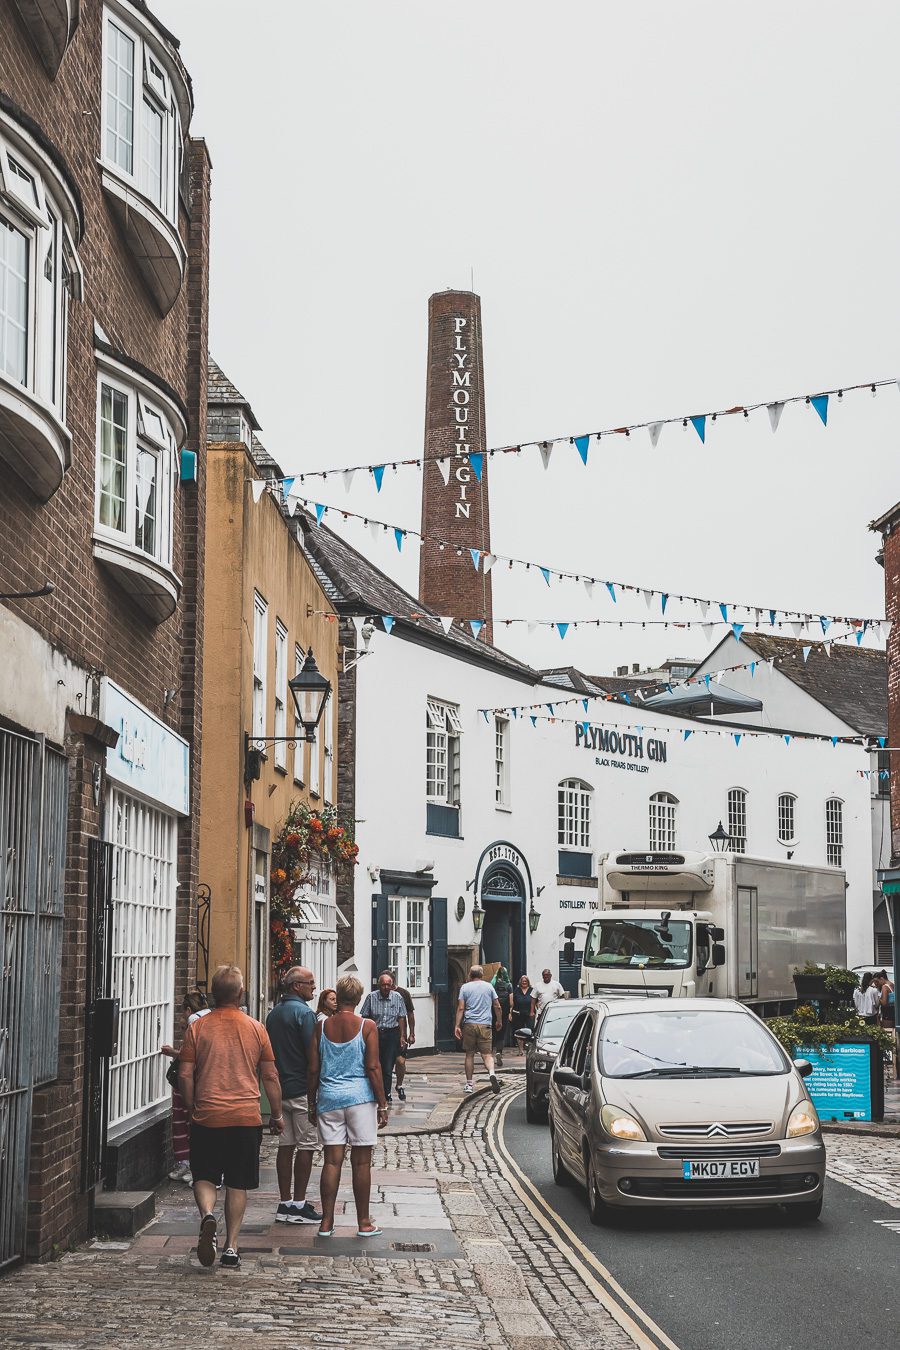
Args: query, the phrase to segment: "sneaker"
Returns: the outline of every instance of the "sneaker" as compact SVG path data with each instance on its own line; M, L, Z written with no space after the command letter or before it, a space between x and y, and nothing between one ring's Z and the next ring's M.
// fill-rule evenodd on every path
M214 1264L217 1248L217 1220L212 1213L205 1215L201 1222L197 1250L198 1260L202 1266L209 1267Z
M496 1058L496 1064L497 1068L503 1068L503 1058L499 1054Z
M491 1074L489 1077L491 1087L494 1093L499 1093L500 1089L500 1084L499 1080L495 1074Z
M220 1266L228 1268L239 1268L241 1264L241 1259L237 1250L229 1247L222 1254L220 1258Z
M275 1221L284 1223L288 1222L290 1214L293 1208L293 1203L289 1201L287 1202L281 1201L276 1209Z
M470 1093L474 1091L474 1085L467 1082L464 1087L464 1091L467 1093Z
M385 1099L387 1104L392 1104L393 1100L392 1096L391 1094L387 1094Z
M190 1175L189 1164L187 1160L177 1161L172 1171L168 1175L172 1181L184 1180L186 1175L190 1180Z
M292 1202L287 1218L287 1223L302 1224L321 1224L322 1216L309 1201L305 1201L302 1205Z
M405 1088L399 1086L396 1090L399 1101L404 1102L406 1101L406 1093Z

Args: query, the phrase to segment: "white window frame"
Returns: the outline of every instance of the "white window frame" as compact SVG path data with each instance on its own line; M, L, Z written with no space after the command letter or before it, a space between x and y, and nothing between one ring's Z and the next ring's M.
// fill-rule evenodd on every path
M677 817L678 799L668 792L657 792L649 798L649 848L651 852L667 852L677 848Z
M306 744L302 738L303 734L303 728L295 709L294 716L294 732L295 740L294 745L293 776L295 781L301 785L305 783L306 779L305 754ZM295 676L301 672L304 662L304 650L298 643L295 647Z
M107 7L104 11L103 34L101 160L106 169L127 184L153 205L174 225L178 226L178 188L182 135L181 117L163 55L118 11ZM111 31L113 27L133 43L131 78L131 117L130 142L125 138L124 143L130 145L130 164L124 164L108 149L110 96ZM161 117L159 150L160 180L159 192L154 192L146 169L145 154L148 134L153 118ZM117 139L122 139L117 127L114 133Z
M107 802L108 836L113 845L113 880L112 995L120 999L119 1048L110 1065L109 1100L110 1131L125 1130L134 1119L155 1114L168 1106L171 1094L165 1079L165 1062L159 1054L159 1045L171 1039L174 1017L175 914L177 887L177 826L176 819L113 787Z
M287 758L287 705L288 683L287 664L288 632L281 620L276 617L275 632L274 720L274 736L286 739L275 740L273 759L276 767L286 770Z
M66 356L69 296L76 278L80 279L80 267L62 212L38 159L0 132L0 229L13 232L24 241L26 256L24 276L25 288L23 369L13 373L0 364L0 378L25 389L53 411L63 423L66 409ZM26 191L14 165L18 165L31 181L33 192Z
M101 366L98 372L96 414L95 537L114 541L137 555L143 555L168 568L172 568L173 523L176 447L182 429L175 425L163 401L155 402L119 373ZM103 401L105 388L120 395L126 400L125 493L124 528L103 521ZM138 538L139 525L143 515L143 505L138 496L138 462L141 455L150 455L157 464L156 489L156 535L153 550L145 548ZM164 443L158 437L158 424L163 428ZM152 414L151 435L145 432Z
M424 897L388 896L388 969L394 974L396 984L406 989L412 994L428 992L430 977L426 961L430 945L429 902Z
M324 771L323 782L323 796L326 804L334 805L334 784L335 780L334 765L334 710L329 701L326 705L323 720L324 727L323 738Z
M557 832L559 849L577 852L591 852L592 807L593 787L585 781L577 778L567 778L558 783L557 804Z
M787 792L779 794L777 805L777 835L779 843L788 846L796 844L796 810L797 798L795 794Z
M252 692L252 736L262 738L266 736L267 667L268 647L268 603L258 592L254 591L253 659L252 672L253 685ZM258 747L265 753L265 745Z
M826 800L825 809L826 861L829 866L843 867L843 852L844 848L843 827L843 800L837 797L830 797Z
M727 799L727 810L729 845L731 851L737 853L746 853L747 847L747 802L748 794L747 790L739 787L729 789Z
M458 807L460 803L460 746L462 727L458 705L444 702L428 696L426 703L426 798L429 803Z
M495 806L499 808L509 808L510 804L510 719L502 716L495 716L494 723L495 737L494 782Z

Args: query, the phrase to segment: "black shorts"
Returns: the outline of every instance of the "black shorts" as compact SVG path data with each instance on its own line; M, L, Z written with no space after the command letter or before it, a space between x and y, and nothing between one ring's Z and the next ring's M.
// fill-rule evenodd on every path
M194 1181L206 1181L218 1186L224 1181L226 1187L242 1190L256 1190L259 1186L259 1158L263 1131L262 1126L242 1126L210 1127L192 1123L190 1129L190 1170Z

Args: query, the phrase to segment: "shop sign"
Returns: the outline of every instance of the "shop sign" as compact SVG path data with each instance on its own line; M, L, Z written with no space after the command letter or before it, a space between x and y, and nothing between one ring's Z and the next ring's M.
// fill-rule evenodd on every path
M185 816L189 810L189 744L108 678L104 677L101 683L101 719L119 733L118 745L107 750L106 769L108 777L164 808Z
M598 767L612 767L640 773L648 772L650 763L667 763L667 746L665 741L615 729L593 726L585 722L576 724L575 731L575 745L590 751L600 751L602 755L596 757L595 762Z
M871 1121L873 1117L872 1086L872 1053L876 1050L880 1060L881 1050L871 1043L840 1043L827 1047L796 1047L795 1057L807 1059L813 1066L813 1072L804 1082L821 1119Z
M508 862L518 869L521 874L525 876L526 870L524 860L518 851L509 844L498 844L491 847L487 852L482 861L482 865L488 865L498 862Z

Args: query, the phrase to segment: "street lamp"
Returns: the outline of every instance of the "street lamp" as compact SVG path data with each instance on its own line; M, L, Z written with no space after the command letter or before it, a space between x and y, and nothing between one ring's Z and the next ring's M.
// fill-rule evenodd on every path
M476 933L482 931L485 915L485 911L476 901L472 909L472 916L474 927Z
M532 935L537 931L541 916L540 912L535 909L533 900L532 898L528 915L529 930Z
M304 730L304 739L309 742L314 742L316 729L321 719L331 691L331 682L318 671L312 648L308 650L302 669L287 683L294 701L297 717Z
M730 837L724 828L721 819L716 828L708 837L714 851L721 853L725 851L730 841Z

